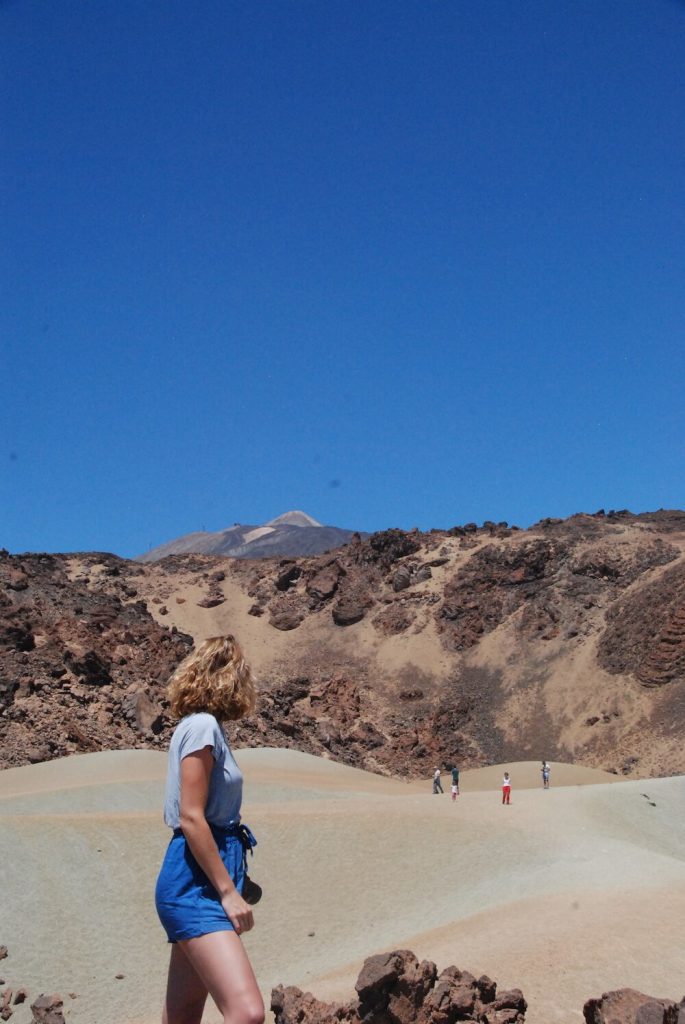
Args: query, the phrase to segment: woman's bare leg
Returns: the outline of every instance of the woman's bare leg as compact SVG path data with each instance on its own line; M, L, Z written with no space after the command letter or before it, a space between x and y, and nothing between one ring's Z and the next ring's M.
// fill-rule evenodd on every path
M188 958L177 943L171 946L171 953L168 976L166 997L161 1024L200 1024L208 991L207 987L198 975Z
M180 945L190 964L223 1015L224 1024L263 1024L265 1014L263 1001L250 963L239 936L234 931L220 931L183 941ZM190 1018L182 1024L195 1024L195 1018ZM168 1024L177 1024L170 1019Z

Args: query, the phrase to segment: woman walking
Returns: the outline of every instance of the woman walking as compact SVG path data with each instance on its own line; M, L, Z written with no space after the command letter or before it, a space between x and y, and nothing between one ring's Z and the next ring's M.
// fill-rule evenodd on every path
M226 739L220 722L239 719L254 709L256 697L252 674L234 637L209 638L177 669L170 683L171 710L180 720L170 744L163 819L173 832L156 885L156 907L172 946L162 1024L200 1024L207 995L211 995L226 1024L262 1024L264 1017L263 1001L240 935L254 926L252 909L241 894L246 878L246 853L256 842L249 829L241 823L242 777Z

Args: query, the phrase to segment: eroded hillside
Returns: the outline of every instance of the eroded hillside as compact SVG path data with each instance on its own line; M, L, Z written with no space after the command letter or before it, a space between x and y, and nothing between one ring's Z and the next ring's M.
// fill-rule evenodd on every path
M685 714L685 513L663 512L638 516L617 512L543 521L525 532L494 523L425 533L389 530L319 557L242 561L204 555L180 555L147 566L102 554L1 556L0 561L0 734L3 766L102 748L164 745L171 727L164 687L169 674L196 640L228 630L239 636L257 673L262 696L256 718L232 728L238 744L294 747L380 772L425 778L437 764L473 765L538 757L570 760L632 775L670 774L685 771L681 739Z

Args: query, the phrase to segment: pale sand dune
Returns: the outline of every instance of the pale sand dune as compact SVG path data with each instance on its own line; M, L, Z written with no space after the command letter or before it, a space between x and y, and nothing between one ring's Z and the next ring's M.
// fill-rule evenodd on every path
M512 806L501 807L499 789L503 765L463 774L460 800L431 796L428 782L409 785L287 750L244 750L237 755L246 775L245 818L259 837L252 873L265 887L265 898L256 911L257 927L246 939L265 997L278 981L307 987L322 997L350 997L358 968L367 954L402 946L438 962L490 973L502 986L520 985L530 1002L530 1024L579 1022L584 999L612 987L631 984L652 993L680 997L685 990L683 919L685 908L685 779L594 783L592 771L552 764L553 789L541 791L538 763L509 765L514 784ZM77 992L77 1000L66 999L67 1019L78 1024L158 1021L168 950L152 905L154 881L168 836L160 814L166 755L144 751L87 755L0 773L0 882L3 894L3 941L11 951L1 973L9 985L27 984L32 998L40 991ZM29 1008L18 1006L12 1022L28 1024ZM205 1021L218 1021L216 1011L208 1006Z
M489 790L501 786L504 770L508 771L512 782L512 799L517 789L534 789L542 787L541 762L513 762L505 764L492 766L460 773L460 789L466 792ZM550 782L552 787L583 786L604 783L616 783L619 777L603 770L568 764L559 764L550 761L551 777ZM446 777L449 782L449 772L443 779L443 788Z

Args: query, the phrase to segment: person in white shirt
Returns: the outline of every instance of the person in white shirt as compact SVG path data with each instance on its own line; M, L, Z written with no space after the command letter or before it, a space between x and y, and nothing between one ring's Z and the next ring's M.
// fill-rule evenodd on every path
M509 773L505 770L502 785L502 804L510 804L511 782Z
M433 780L433 794L442 793L444 792L441 783L441 773L439 768L436 768L434 773Z

